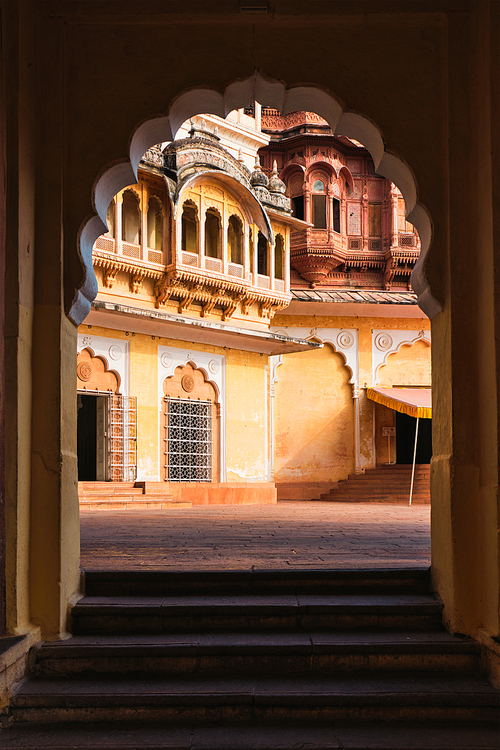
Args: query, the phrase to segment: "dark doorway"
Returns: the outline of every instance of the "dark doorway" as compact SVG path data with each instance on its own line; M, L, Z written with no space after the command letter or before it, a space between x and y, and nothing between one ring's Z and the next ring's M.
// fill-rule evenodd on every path
M413 459L416 423L417 419L400 412L396 412L396 444L397 464L412 464ZM416 459L416 464L429 464L432 454L432 420L428 419L420 418L419 423L418 437Z
M100 395L78 394L77 444L78 464L78 481L106 481L106 466L107 462L106 435L107 396Z

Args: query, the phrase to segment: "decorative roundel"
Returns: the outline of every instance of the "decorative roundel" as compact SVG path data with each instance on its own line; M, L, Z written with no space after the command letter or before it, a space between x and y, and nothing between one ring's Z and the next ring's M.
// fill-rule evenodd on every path
M80 362L77 366L77 375L80 380L85 382L89 381L92 377L93 371L93 366L88 362Z
M393 340L391 336L387 333L379 333L375 339L375 344L376 348L380 351L386 351L390 349L393 345Z
M172 365L172 356L167 352L165 352L161 355L160 360L163 367L168 368Z
M348 349L353 346L355 340L353 334L349 331L341 331L337 337L337 345L342 349Z
M215 375L219 372L220 366L219 362L215 360L211 360L209 363L208 368L211 374Z
M108 353L111 360L115 361L119 360L122 356L122 350L120 346L115 344L114 344L109 347Z
M181 380L181 385L184 391L188 392L189 393L193 391L195 384L193 376L189 375L184 375Z

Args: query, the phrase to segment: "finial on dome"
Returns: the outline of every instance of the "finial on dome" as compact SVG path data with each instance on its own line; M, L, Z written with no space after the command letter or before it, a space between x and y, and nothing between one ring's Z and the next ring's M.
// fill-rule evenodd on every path
M254 170L250 177L250 182L252 186L262 186L267 188L269 181L267 175L263 172L261 168L259 156L256 155Z
M206 130L206 122L204 118L202 118L201 123L201 128L202 130Z
M270 192L283 194L286 190L285 184L279 177L277 166L277 162L275 159L273 165L273 169L269 183L268 188Z

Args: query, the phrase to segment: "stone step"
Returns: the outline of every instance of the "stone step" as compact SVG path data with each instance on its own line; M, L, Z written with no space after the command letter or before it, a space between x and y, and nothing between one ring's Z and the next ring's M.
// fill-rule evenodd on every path
M482 676L457 673L450 674L413 672L408 676L400 671L373 674L360 672L328 677L320 675L273 677L258 675L246 678L234 675L214 676L207 678L170 676L166 679L151 678L147 673L135 678L104 679L34 678L22 685L12 700L10 710L12 722L51 722L92 721L96 722L161 721L215 722L220 721L436 721L494 721L498 719L499 693Z
M389 481L396 484L398 483L402 484L411 482L411 472L405 473L399 473L393 474L388 472L377 475L372 475L369 471L363 474L351 475L346 479L338 481L342 484L354 482L359 482L359 484L382 484ZM423 484L429 482L430 476L416 473L414 477L414 482L419 482Z
M396 503L400 504L409 503L412 469L411 465L395 465L368 470L363 474L351 474L346 480L342 480L326 493L321 494L319 501L342 502L357 502ZM415 472L412 499L412 503L419 504L430 504L430 467L426 465L416 465Z
M156 510L175 509L192 508L192 502L174 500L171 496L146 496L142 495L136 496L122 496L114 495L108 496L87 495L79 497L79 506L81 511L90 510Z
M370 487L372 486L360 487L354 486L347 488L336 488L321 496L325 497L329 495L334 496L338 495L365 498L387 497L396 496L394 497L405 496L408 500L410 487ZM424 488L415 488L411 497L430 497L430 492Z
M103 492L109 494L116 492L121 493L137 490L142 494L142 489L137 487L135 482L113 482L103 481L89 482L85 481L78 483L79 494L82 493Z
M362 670L423 670L480 671L480 662L475 641L465 638L455 638L446 632L356 631L347 632L306 631L267 633L258 632L201 634L123 637L113 636L75 636L65 641L45 643L36 649L35 676L59 676L82 673L119 674L146 672L150 674L202 674L264 672L283 674L312 671L316 673Z
M320 495L319 501L322 502L365 503L370 502L374 503L401 504L409 505L409 494L401 495L382 495L376 496L372 495L366 496L352 495L351 493L341 494L332 494ZM412 495L412 504L430 504L430 496L418 496Z
M344 594L330 595L309 594L269 595L254 594L243 596L95 597L85 596L72 609L72 632L79 635L98 634L180 633L222 629L330 629L373 628L420 630L440 629L443 604L431 595L377 595L373 594L353 595Z
M155 723L148 725L133 723L122 725L107 725L92 723L75 723L32 725L18 724L2 734L2 750L145 750L261 750L290 750L300 748L315 750L436 750L498 750L498 722L374 722L287 722L224 722L209 725Z
M85 591L88 596L152 596L214 594L242 595L256 593L316 593L320 594L347 593L426 594L429 590L430 568L420 568L367 570L263 569L252 568L245 570L210 571L204 570L178 571L85 571Z

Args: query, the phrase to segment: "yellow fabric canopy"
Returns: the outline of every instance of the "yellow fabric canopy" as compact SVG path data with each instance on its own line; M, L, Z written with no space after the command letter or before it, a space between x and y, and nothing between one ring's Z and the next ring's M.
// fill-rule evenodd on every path
M387 407L415 418L423 418L432 419L432 413L431 388L378 388L367 388L367 394L368 398Z

